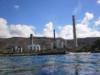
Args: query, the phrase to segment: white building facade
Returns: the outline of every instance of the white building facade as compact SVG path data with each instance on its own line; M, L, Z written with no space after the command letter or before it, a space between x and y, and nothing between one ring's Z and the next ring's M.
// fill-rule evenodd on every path
M28 50L36 51L40 51L41 49L40 45L38 44L31 44L33 45L28 45L27 49L28 47Z

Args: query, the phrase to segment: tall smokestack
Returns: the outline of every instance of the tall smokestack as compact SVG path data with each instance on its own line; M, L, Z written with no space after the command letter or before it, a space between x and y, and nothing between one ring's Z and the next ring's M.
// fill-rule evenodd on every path
M56 47L56 40L55 33L55 29L53 30L54 40L54 50Z
M78 46L77 42L76 29L75 20L75 16L73 14L72 18L73 26L73 33L74 43L74 47L77 48Z
M33 40L33 36L34 35L30 34L30 41L31 49L32 51Z
M55 28L53 31L54 37L54 42L55 40Z

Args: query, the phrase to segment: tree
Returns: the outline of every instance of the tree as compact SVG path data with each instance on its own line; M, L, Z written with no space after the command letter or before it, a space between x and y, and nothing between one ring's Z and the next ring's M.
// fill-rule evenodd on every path
M100 39L97 39L91 47L92 52L100 52Z

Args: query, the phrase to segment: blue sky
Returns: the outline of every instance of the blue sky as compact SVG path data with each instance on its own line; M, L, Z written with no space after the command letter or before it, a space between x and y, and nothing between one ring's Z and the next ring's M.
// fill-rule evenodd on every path
M78 11L77 18L80 19L83 17L85 12L90 11L88 12L93 12L96 16L97 17L99 16L100 10L100 8L99 10L100 5L98 5L96 0L0 0L0 17L2 17L6 19L7 19L7 21L11 24L18 24L18 23L22 24L26 24L37 25L35 26L40 27L42 28L44 24L50 21L54 22L55 25L63 25L69 23L71 23L71 17L74 11L78 6L79 3L81 5L81 9ZM18 6L18 8L15 7Z
M44 29L46 23L52 22L54 27L57 28L59 27L57 26L62 26L67 25L72 23L71 20L71 16L74 14L76 16L77 20L77 22L81 22L84 17L86 12L92 13L94 15L93 20L97 20L98 19L100 15L99 16L100 12L100 2L99 2L100 0L0 0L0 18L3 18L7 20L8 25L13 24L13 25L20 24L30 25L34 26L37 30L35 31L40 32ZM94 23L91 22L89 26L91 27Z

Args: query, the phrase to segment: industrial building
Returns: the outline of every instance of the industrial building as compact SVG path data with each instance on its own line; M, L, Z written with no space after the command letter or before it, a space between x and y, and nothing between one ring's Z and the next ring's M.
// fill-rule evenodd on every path
M27 47L27 49L33 51L33 50L36 51L40 51L41 49L40 45L38 44L36 44L33 42L34 38L33 40L33 36L34 35L30 34L30 43Z
M67 48L67 41L64 39L60 38L56 38L55 30L54 28L53 33L54 37L53 38L39 37L33 37L33 36L31 33L29 38L21 38L17 39L19 38L14 38L12 43L13 43L12 47L10 47L8 46L12 44L8 43L10 44L6 47L8 48L12 51L16 53L20 52L18 53L27 52L31 52L31 51L35 52L43 50L49 50L58 49L62 49ZM76 32L75 17L76 16L72 16L73 30L73 37L74 39L73 40L75 50L78 46Z

